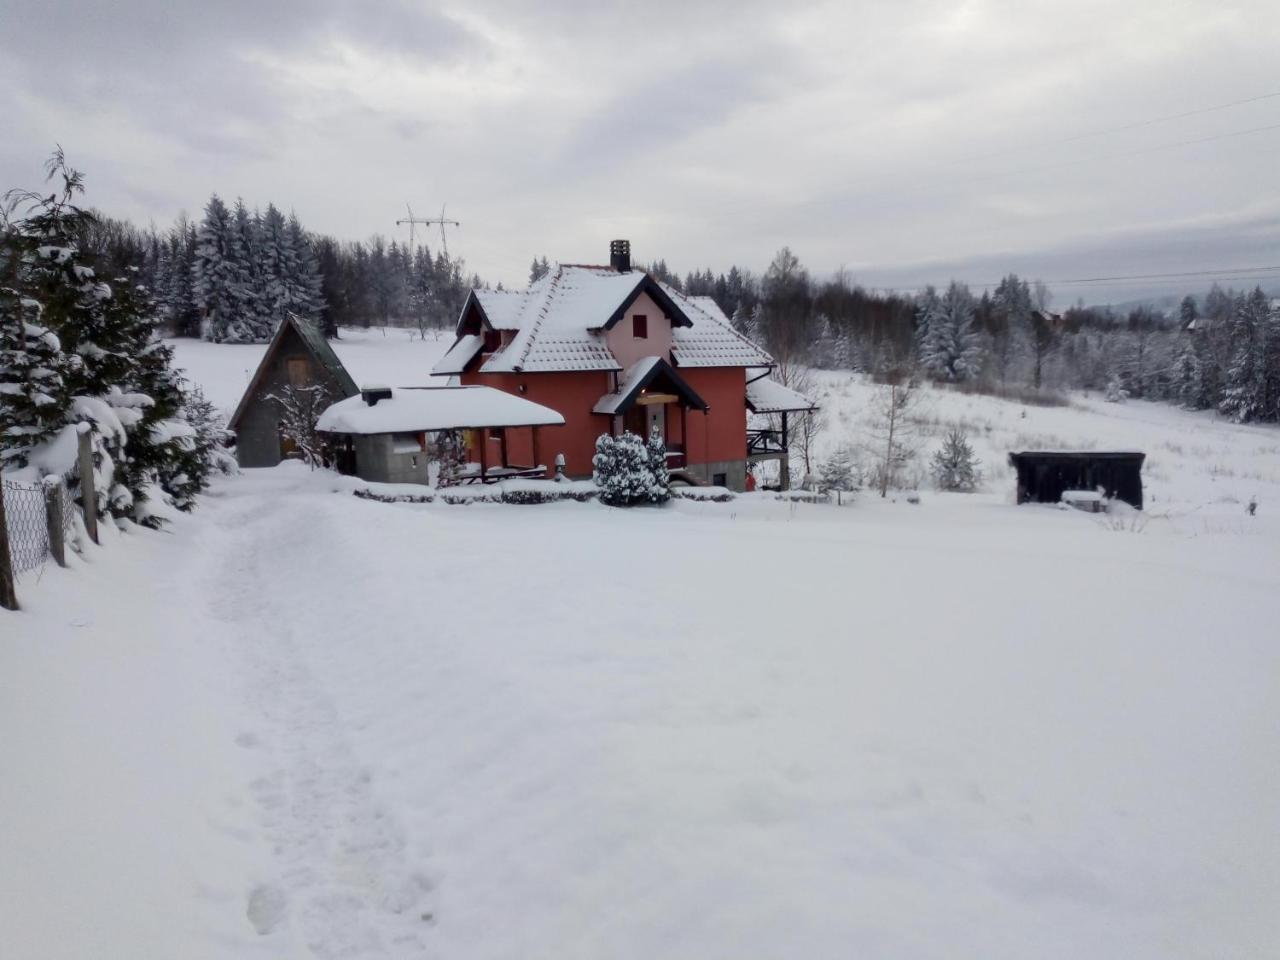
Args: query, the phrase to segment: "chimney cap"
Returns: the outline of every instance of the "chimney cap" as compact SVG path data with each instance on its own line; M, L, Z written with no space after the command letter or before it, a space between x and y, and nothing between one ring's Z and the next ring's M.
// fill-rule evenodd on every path
M371 407L376 405L380 400L388 400L392 398L393 394L390 387L379 385L364 385L361 389L362 398L367 405Z
M623 239L617 239L610 242L610 266L619 272L627 272L631 271L630 254L630 241Z

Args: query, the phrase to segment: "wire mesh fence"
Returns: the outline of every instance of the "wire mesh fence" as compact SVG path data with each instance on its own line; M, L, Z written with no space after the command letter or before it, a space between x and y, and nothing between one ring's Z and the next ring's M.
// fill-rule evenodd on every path
M30 483L5 479L0 484L3 492L10 559L15 577L40 569L51 556L50 529L50 508L58 511L54 521L61 529L63 537L68 539L74 534L75 518L71 497L64 479L47 479L43 482ZM47 506L46 491L50 486L53 507Z

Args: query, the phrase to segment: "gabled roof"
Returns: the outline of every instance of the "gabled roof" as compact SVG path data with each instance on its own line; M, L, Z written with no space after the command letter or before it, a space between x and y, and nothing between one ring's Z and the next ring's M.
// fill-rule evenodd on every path
M234 430L257 392L262 380L275 359L286 330L291 329L297 334L318 365L332 376L345 398L358 392L358 387L319 328L292 313L287 313L278 326L247 388L228 423L228 429Z
M593 408L593 413L615 414L624 412L632 406L644 390L656 382L669 386L687 405L703 411L709 410L709 406L676 371L673 367L660 357L650 356L641 359L628 368L617 391L603 395Z
M509 393L485 386L454 386L448 387L394 388L389 390L390 396L370 406L362 395L351 396L328 407L318 419L317 428L319 432L362 435L388 433L412 433L459 429L563 425L564 417L555 410Z
M480 351L483 345L483 337L476 334L464 334L458 338L454 344L433 367L432 371L433 375L456 375L462 373L466 366Z
M433 369L433 373L459 373L481 348L466 338L475 334L472 315L475 310L490 329L515 332L503 346L486 358L479 372L618 371L621 367L609 349L606 335L643 293L651 297L672 323L674 363L684 366L725 366L772 365L772 358L735 331L711 298L688 298L641 270L618 271L608 266L559 265L525 291L473 291L465 304L458 325L458 341Z

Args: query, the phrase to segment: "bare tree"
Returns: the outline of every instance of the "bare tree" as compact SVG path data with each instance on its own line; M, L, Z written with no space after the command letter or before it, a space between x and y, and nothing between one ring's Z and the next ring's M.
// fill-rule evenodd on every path
M869 429L869 451L875 463L875 480L882 498L886 496L889 486L896 481L903 466L916 454L916 431L910 417L917 405L918 397L916 385L909 375L896 375L879 388L872 405L874 418Z
M313 468L324 463L324 442L316 427L321 414L332 402L324 385L300 385L287 385L279 393L269 394L266 398L277 402L280 413L280 434L283 440L291 444L306 463Z

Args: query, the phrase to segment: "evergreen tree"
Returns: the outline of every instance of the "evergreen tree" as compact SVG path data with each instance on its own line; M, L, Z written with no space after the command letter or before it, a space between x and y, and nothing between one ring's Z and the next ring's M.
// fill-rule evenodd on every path
M58 337L41 324L39 304L11 287L0 286L0 470L27 466L30 450L50 442L67 425L70 396L66 381L68 359L63 355ZM12 250L0 251L0 263L13 263Z
M953 428L948 433L941 448L935 451L931 464L931 471L939 489L954 492L973 492L980 482L981 475L978 469L980 462L976 457L967 437L961 429Z
M980 371L982 355L981 337L973 327L974 301L968 287L953 281L941 297L934 297L926 302L921 345L921 359L926 371L938 379L953 382L962 382L975 378Z
M1267 356L1271 339L1271 311L1266 297L1259 286L1247 298L1243 295L1237 298L1232 327L1232 358L1226 374L1220 410L1240 422L1271 419L1275 414Z
M302 227L296 215L291 213L287 225L290 269L286 276L286 284L289 308L305 321L320 327L325 302L318 260L312 239Z
M647 463L649 472L651 476L651 483L648 495L650 502L660 503L669 499L669 471L667 463L667 452L665 443L662 436L656 431L650 435L646 445Z
M231 213L217 194L213 194L205 208L204 217L197 234L197 244L194 256L194 290L196 304L202 315L201 335L207 340L222 342L229 339L228 333L239 310L237 250L237 242Z
M1182 406L1191 409L1203 409L1209 405L1205 398L1200 357L1196 348L1196 343L1191 333L1186 333L1174 362L1172 391L1174 400Z
M529 284L532 285L550 272L550 265L546 256L544 254L540 260L535 257L531 263L529 277Z
M818 472L819 491L824 493L837 492L837 503L841 502L843 493L855 490L858 485L855 475L853 462L847 447L839 447L824 461L819 465Z

